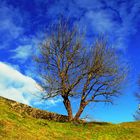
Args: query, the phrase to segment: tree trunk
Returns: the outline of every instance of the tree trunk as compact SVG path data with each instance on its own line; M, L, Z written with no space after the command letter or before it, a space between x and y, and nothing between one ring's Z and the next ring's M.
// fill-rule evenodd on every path
M69 101L68 97L63 97L64 101L63 102L68 114L68 120L71 121L72 121L73 118L71 105L70 100Z
M80 105L79 109L74 118L75 121L77 121L80 117L83 111L88 103L83 101L83 102L80 103Z

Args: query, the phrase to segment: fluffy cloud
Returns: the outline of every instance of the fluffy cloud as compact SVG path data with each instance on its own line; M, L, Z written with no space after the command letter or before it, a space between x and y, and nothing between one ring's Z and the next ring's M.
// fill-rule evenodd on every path
M37 85L36 81L29 77L22 74L18 71L12 67L2 62L0 62L0 96L10 99L18 101L22 103L37 107L46 105L46 108L51 106L54 105L60 101L60 99L51 99L46 102L41 100L40 97L41 97L40 90Z

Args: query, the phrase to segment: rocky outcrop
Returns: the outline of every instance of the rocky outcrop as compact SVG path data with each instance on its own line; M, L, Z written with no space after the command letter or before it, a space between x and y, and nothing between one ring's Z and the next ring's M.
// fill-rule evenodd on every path
M68 117L64 115L62 115L55 113L44 111L39 109L33 108L32 107L18 102L3 98L12 110L13 110L21 114L23 118L24 117L26 116L30 117L42 119L52 120L61 122L65 122L68 121ZM1 96L0 98L2 98Z

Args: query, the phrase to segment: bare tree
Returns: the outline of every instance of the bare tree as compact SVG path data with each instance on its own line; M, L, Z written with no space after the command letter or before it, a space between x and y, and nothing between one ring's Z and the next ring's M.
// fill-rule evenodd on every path
M126 76L125 69L122 65L122 61L120 61L117 53L115 49L109 46L107 42L101 37L95 40L91 46L86 46L83 35L80 34L77 27L71 26L67 22L60 20L58 24L52 26L50 36L39 46L40 52L36 59L37 63L38 63L39 73L42 77L42 81L40 81L40 84L44 90L44 99L52 98L56 96L62 96L63 102L68 114L69 121L74 120L78 120L83 111L88 104L95 102L106 102L113 103L113 97L119 95L121 88L121 84L125 77ZM79 109L74 117L73 114L71 105L71 101L73 97L79 98L80 102Z
M138 110L137 110L134 116L135 120L139 121L140 119L140 109Z
M136 93L135 95L139 103L138 108L134 116L135 120L140 120L140 93ZM140 79L138 82L139 88L140 86Z

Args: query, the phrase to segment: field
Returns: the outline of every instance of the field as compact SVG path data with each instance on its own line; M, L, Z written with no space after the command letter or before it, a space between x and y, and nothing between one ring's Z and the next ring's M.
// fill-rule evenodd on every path
M0 98L0 139L3 140L140 140L140 121L135 122L131 122L118 124L114 124L102 122L93 122L89 123L77 124L65 122L58 122L51 120L52 121L42 119L38 119L28 115L26 115L12 109L10 105L10 101L3 98Z

